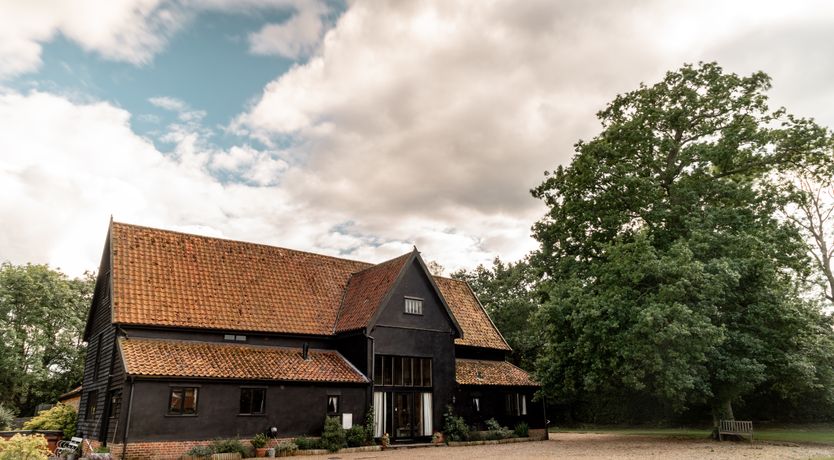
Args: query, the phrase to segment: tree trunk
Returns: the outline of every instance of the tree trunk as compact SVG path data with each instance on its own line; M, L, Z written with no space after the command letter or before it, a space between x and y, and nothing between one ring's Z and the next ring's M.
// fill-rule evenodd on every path
M734 416L733 412L731 399L727 399L720 401L718 405L713 406L712 411L714 427L718 427L720 420L734 420Z

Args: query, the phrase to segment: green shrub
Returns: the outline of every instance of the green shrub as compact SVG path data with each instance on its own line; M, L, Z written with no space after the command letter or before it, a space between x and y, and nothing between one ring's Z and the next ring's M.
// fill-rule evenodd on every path
M524 422L520 422L515 426L514 431L514 435L517 437L529 437L529 427L528 423Z
M198 445L200 446L195 446L186 452L186 455L194 457L199 457L208 458L215 453L214 448L210 445Z
M367 440L366 432L365 428L361 425L355 425L346 431L346 440L348 447L358 447L366 444Z
M320 442L322 448L326 449L331 452L335 452L341 448L346 447L346 434L338 418L334 417L326 417L323 431Z
M365 426L364 424L366 438L365 439L365 445L374 445L375 424L374 422L375 410L373 406L370 406L365 418Z
M447 411L444 415L444 432L446 441L463 441L468 439L470 431L463 418L458 416L454 416L453 411L451 406L447 406Z
M240 453L242 457L246 457L248 453L248 450L240 440L236 439L227 439L229 440L218 439L213 442L212 445L215 453Z
M105 446L100 446L93 449L94 454L95 453L110 453L110 451L109 447Z
M294 444L301 450L310 450L322 448L320 446L320 441L317 439L308 438L304 437L294 439Z
M276 455L281 456L291 456L295 451L299 449L299 446L295 443L291 441L283 441L275 446Z
M47 460L50 454L45 436L39 434L33 435L26 435L16 434L8 440L0 438L0 460Z
M70 438L74 436L76 431L77 414L75 409L69 406L60 403L47 410L39 412L36 416L23 425L23 430L61 430L65 438Z
M11 409L5 407L4 405L0 404L0 430L8 430L12 429L12 426L15 416Z
M468 434L467 439L469 441L481 441L487 439L483 432L477 431L472 431Z
M485 422L488 430L487 434L487 438L492 440L509 438L513 436L513 432L506 427L501 426L493 417Z
M267 444L268 440L265 434L263 433L258 433L253 437L251 441L250 441L253 447L257 449L265 447Z

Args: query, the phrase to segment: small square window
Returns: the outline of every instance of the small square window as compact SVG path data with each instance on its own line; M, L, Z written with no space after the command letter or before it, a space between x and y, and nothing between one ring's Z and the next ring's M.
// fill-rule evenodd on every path
M241 388L240 405L239 413L243 415L260 415L265 413L265 397L266 389L262 388Z
M197 402L198 388L194 387L173 387L170 389L169 400L169 404L168 415L195 415L197 412Z
M423 315L422 303L423 303L422 299L406 297L405 300L405 313L410 314L419 315Z
M328 396L327 403L327 415L334 415L339 413L339 402L340 396Z

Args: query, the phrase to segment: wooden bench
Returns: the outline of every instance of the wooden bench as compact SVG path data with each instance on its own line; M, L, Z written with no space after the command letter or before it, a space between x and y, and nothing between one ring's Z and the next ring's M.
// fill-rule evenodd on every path
M719 440L723 440L723 435L734 435L742 437L749 437L751 444L753 441L753 430L752 421L721 420L719 426Z

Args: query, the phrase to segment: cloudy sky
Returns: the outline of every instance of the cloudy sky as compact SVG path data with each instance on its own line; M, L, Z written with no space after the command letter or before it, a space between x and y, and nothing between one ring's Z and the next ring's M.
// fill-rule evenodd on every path
M415 243L425 256L450 270L489 262L495 255L514 261L535 247L529 228L544 210L528 191L543 179L543 172L570 161L576 140L591 137L600 129L594 114L617 94L658 80L664 72L686 63L717 60L725 69L742 74L763 69L773 77L772 102L834 128L834 2L698 1L523 1L347 2L284 0L0 0L0 261L49 263L73 275L97 267L110 215L120 221L302 249L376 262L407 252Z

